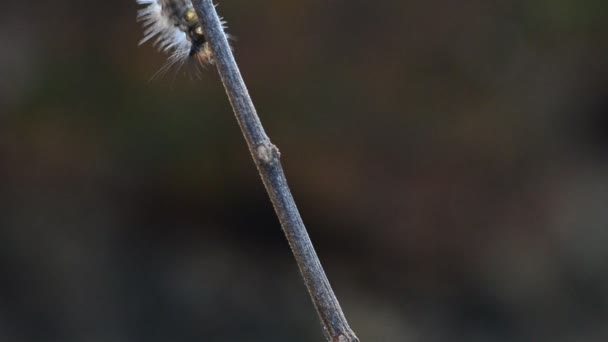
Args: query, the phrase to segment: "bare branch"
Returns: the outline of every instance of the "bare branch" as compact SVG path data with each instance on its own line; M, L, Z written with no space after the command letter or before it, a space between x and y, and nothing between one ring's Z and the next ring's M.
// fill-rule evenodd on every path
M193 0L193 4L201 23L203 30L211 48L218 71L249 149L281 224L319 317L328 341L335 342L354 342L359 341L349 326L317 256L290 191L279 159L280 154L276 146L271 143L263 128L236 63L212 0Z

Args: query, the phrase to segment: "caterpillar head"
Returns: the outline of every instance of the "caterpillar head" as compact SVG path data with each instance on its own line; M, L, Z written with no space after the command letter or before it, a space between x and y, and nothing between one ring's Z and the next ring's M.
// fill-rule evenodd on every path
M138 11L138 20L142 21L145 29L143 38L140 43L141 44L155 37L154 44L162 51L168 52L170 56L167 62L155 76L165 73L175 64L180 68L185 64L193 64L197 65L213 63L213 56L197 15L190 0L136 0L145 7ZM192 60L196 63L188 63Z
M201 27L197 16L194 10L188 10L184 15L184 23L181 29L186 33L186 37L191 44L189 55L190 58L198 54L203 50L204 53L204 46L206 42L205 36L202 27Z

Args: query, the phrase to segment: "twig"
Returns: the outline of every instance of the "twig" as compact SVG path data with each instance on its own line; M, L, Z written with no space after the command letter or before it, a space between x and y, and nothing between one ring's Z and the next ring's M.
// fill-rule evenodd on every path
M243 80L215 9L212 0L194 0L193 4L200 20L203 30L211 48L218 71L249 149L281 224L319 317L328 341L335 342L355 342L359 341L350 328L318 258L307 232L290 191L279 159L280 154L276 146L271 143L263 128Z

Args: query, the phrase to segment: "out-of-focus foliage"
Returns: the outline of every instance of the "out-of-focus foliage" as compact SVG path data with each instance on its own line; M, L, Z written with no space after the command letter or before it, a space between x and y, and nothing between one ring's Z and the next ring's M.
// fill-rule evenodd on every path
M608 17L604 1L544 0L499 2L477 1L238 1L224 0L218 8L236 37L235 54L267 131L282 151L288 177L310 232L353 328L364 341L515 341L588 342L608 340L608 56ZM213 68L204 72L201 81L179 74L147 83L166 58L149 46L136 47L142 31L135 19L135 1L93 2L68 0L61 2L25 1L3 4L0 23L0 341L321 341L320 327Z

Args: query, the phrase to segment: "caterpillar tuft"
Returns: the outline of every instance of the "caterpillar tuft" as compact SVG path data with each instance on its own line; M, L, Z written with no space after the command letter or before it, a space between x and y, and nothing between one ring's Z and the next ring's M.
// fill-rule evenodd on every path
M143 8L139 9L137 15L137 21L142 22L144 29L144 34L138 45L141 45L151 40L158 50L169 54L168 60L152 78L165 73L175 65L180 69L185 64L194 61L195 67L213 63L213 56L197 15L190 0L136 0ZM226 23L222 20L223 27L226 28Z

